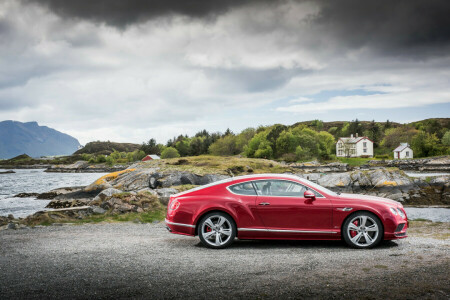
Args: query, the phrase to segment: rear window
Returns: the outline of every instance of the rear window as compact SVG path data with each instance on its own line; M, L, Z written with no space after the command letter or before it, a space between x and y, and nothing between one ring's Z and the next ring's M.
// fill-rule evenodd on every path
M256 192L251 182L243 182L245 183L236 184L228 187L231 192L240 195L252 195L256 196Z

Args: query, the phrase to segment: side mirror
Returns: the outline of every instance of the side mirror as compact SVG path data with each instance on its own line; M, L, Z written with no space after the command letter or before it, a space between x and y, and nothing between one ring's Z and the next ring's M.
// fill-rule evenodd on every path
M311 199L311 200L315 200L315 198L316 198L314 193L312 191L308 190L307 189L304 193L304 198Z

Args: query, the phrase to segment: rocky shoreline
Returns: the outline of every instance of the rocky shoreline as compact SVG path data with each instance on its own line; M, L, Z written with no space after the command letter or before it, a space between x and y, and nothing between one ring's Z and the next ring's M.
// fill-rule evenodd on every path
M211 168L206 167L204 162L197 163L181 159L175 159L158 162L143 162L135 164L124 170L116 171L103 176L88 186L60 188L41 194L19 194L18 197L34 197L52 200L46 208L59 210L39 212L24 219L22 223L29 224L37 224L44 221L66 220L71 218L82 219L95 214L106 214L106 215L147 212L163 208L168 202L170 195L201 185L210 183L237 175L253 174L257 170L259 174L266 167L276 173L289 173L310 180L334 191L339 192L364 194L388 198L401 202L406 205L450 205L450 176L439 176L431 178L411 178L398 168L392 168L379 166L375 168L360 168L345 172L343 164L335 164L325 166L332 171L324 172L324 167L318 173L316 166L303 166L309 169L298 170L300 166L290 166L272 161L264 160L254 161L260 165L235 166L220 169L213 172ZM87 167L85 162L77 162L70 167L74 171ZM0 224L10 223L10 220L0 220Z

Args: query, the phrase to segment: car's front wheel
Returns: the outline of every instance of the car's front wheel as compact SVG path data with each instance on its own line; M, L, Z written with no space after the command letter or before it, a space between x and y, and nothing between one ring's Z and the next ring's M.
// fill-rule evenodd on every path
M198 234L200 239L202 243L208 247L216 249L224 248L232 244L236 236L236 227L234 222L232 218L228 215L224 213L218 212L214 212L206 215L202 218L199 224L198 230Z
M356 212L349 217L345 222L342 229L343 229L342 235L346 243L350 246L356 248L370 248L374 247L380 243L383 237L383 226L381 222L377 216L369 212Z

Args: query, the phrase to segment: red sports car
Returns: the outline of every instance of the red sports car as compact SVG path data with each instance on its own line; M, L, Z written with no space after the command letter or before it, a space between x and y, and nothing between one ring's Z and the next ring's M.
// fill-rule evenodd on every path
M240 239L284 239L307 240L336 240L343 239L349 245L356 248L372 248L382 241L405 238L408 221L405 211L400 203L392 200L373 196L336 193L309 181L293 175L281 174L258 174L256 175L234 177L196 188L171 196L166 219L167 229L173 233L192 236L198 235L203 244L211 248L223 248L232 244L236 237Z

